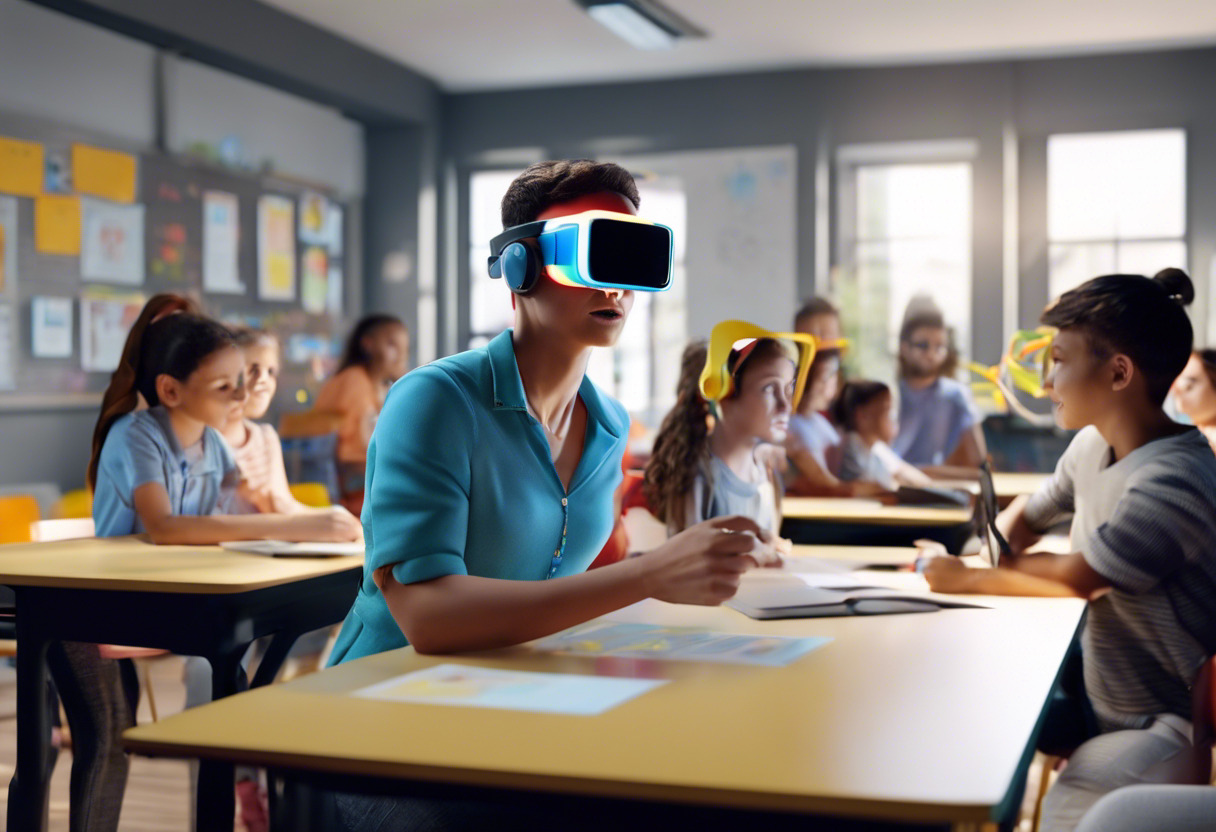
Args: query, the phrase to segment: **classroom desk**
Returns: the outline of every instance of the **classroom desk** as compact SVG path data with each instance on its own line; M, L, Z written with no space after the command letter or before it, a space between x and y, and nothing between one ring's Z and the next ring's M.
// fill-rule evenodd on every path
M305 781L354 790L528 799L584 799L587 813L605 800L618 807L640 800L651 806L807 815L874 819L896 825L925 824L957 830L990 829L1020 803L1017 787L1030 761L1043 710L1083 616L1084 601L1075 599L976 598L992 607L911 615L756 621L726 608L679 606L649 600L605 617L614 620L695 626L726 632L831 637L834 641L782 668L545 655L523 647L456 656L421 656L408 647L354 661L296 680L228 698L125 733L128 748L142 754L223 760L265 766ZM349 692L420 668L453 661L478 666L549 672L662 677L672 682L594 717L395 703L352 697ZM924 582L913 573L869 573L868 577L908 586Z
M793 560L791 565L796 572L798 559L805 558L833 562L852 569L860 569L864 567L873 567L886 568L910 566L916 561L918 551L915 547L794 544L790 553Z
M18 751L16 771L9 788L8 829L29 830L44 828L49 791L46 770L51 717L46 698L46 651L51 640L71 640L153 647L207 658L213 667L213 695L217 700L246 686L240 661L250 642L263 636L275 635L252 684L270 682L297 635L341 621L348 611L362 574L362 557L306 558L273 558L229 552L215 546L155 546L135 537L0 546L0 584L14 588L17 607L17 687ZM234 813L231 765L211 764L201 767L198 803L199 829L232 828Z
M1035 493L1052 475L1048 473L1020 472L993 472L993 483L999 505L1004 507L1018 497ZM979 491L978 480L934 480L933 486L956 488L976 495Z
M781 503L783 518L782 535L800 544L837 544L879 546L907 546L920 537L939 541L952 551L957 551L969 535L973 513L970 508L905 505L884 505L876 500L860 498L803 497L785 497Z

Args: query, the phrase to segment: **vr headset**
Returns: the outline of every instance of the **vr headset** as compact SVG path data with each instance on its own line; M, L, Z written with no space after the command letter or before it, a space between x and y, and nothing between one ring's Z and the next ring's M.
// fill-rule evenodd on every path
M591 209L582 213L524 224L507 229L491 240L488 267L490 278L503 278L514 293L524 294L531 290L542 272L560 285L602 289L662 291L670 287L672 272L672 232L670 228L629 214Z

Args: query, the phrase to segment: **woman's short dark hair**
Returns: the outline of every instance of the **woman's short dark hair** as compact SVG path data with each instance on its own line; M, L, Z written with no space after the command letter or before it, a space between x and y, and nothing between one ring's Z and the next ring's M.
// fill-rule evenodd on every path
M510 184L501 202L502 227L507 228L531 222L551 205L570 201L588 195L605 192L617 193L629 200L636 210L640 204L640 198L633 175L617 164L584 159L540 162L529 166Z
M356 365L366 367L372 364L372 357L367 351L363 344L364 338L373 333L382 327L391 326L397 326L408 329L402 320L392 315L380 313L374 313L365 316L358 321L348 337L338 369L340 371Z
M796 331L802 323L823 315L829 315L839 318L839 310L828 298L821 296L813 296L804 302L794 316L794 327Z
M1193 328L1183 308L1194 299L1194 287L1186 273L1176 267L1159 271L1152 279L1142 275L1114 274L1096 277L1065 293L1042 313L1041 323L1061 329L1075 329L1083 332L1094 354L1102 360L1118 353L1127 355L1145 379L1150 398L1157 406L1163 402L1172 383L1185 367L1192 350Z

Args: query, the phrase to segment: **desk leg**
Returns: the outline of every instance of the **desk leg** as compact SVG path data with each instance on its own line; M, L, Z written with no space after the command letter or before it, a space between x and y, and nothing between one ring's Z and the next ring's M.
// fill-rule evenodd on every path
M17 621L18 653L16 658L17 668L17 762L8 793L7 828L11 830L41 830L46 828L49 808L51 715L47 693L48 676L47 657L49 642L33 631L32 616L21 612L19 600Z
M254 688L273 683L288 654L301 634L280 632L273 635L249 687Z
M235 772L233 764L216 761L200 760L196 808L196 832L229 832L233 829L235 817L234 782ZM241 662L245 649L244 645L239 651L227 655L207 657L212 667L212 696L214 701L241 691L248 687Z

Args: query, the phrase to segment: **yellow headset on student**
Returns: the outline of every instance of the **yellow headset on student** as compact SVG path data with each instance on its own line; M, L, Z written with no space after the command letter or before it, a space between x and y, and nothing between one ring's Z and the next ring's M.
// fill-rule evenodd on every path
M715 325L710 335L705 364L699 379L699 389L703 398L714 407L734 392L734 376L730 361L735 345L741 341L751 341L740 349L733 369L740 367L747 355L761 339L773 339L791 346L797 351L795 386L792 402L795 407L802 396L811 364L817 351L827 349L844 349L847 345L845 338L823 343L814 336L805 333L775 332L745 321L727 320Z

